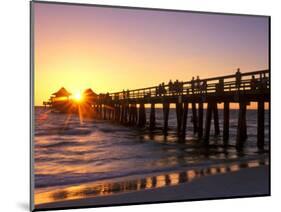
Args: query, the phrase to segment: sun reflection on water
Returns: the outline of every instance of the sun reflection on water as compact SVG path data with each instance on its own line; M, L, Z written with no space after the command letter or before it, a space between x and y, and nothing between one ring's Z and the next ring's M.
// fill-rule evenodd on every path
M36 189L35 194L35 205L45 204L46 203L77 199L109 195L117 193L135 191L146 189L160 188L161 187L178 185L182 183L187 183L205 176L229 173L238 171L244 168L251 168L270 164L269 163L268 160L255 160L244 163L238 164L227 164L210 167L193 169L185 171L166 174L164 175L150 176L145 178L141 178L136 180L127 180L116 182L103 182L87 183L79 185L66 187L60 187L54 188L50 191L46 191L46 189Z

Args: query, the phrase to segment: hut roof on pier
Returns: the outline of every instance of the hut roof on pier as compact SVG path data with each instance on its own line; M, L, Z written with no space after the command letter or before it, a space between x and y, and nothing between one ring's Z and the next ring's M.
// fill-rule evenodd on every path
M97 97L98 95L94 92L93 92L91 88L89 88L85 90L83 94L84 96L89 97Z
M70 96L71 94L71 93L67 91L63 86L61 89L60 89L56 92L51 95L53 95L57 97Z

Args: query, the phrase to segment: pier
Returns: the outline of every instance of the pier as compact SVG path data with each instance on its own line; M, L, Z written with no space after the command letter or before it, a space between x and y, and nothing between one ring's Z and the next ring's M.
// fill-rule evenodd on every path
M212 120L214 120L214 132L216 136L222 134L224 144L227 145L229 137L229 121L230 103L239 103L239 109L236 138L236 145L237 149L242 149L247 137L247 121L246 119L247 107L252 101L257 104L257 147L262 150L264 147L264 125L265 103L270 101L269 70L241 73L238 81L236 74L224 76L201 79L196 79L184 82L177 82L177 87L174 87L170 84L162 84L158 86L143 88L112 93L103 94L94 102L92 106L99 117L106 120L110 120L131 126L143 127L148 126L151 131L155 128L155 104L161 104L163 109L163 133L167 135L168 129L170 108L171 104L175 104L177 121L177 130L179 135L184 137L186 132L187 118L188 112L192 113L193 132L208 145ZM218 104L223 103L223 126L221 131L219 120ZM206 105L206 116L204 121L203 112L203 106ZM150 110L150 115L146 118L146 110Z
M265 130L265 102L269 107L270 99L270 75L269 70L265 70L241 73L239 68L235 74L203 79L193 79L185 82L176 80L175 82L163 83L156 86L131 90L125 90L118 92L102 94L96 94L91 89L87 89L83 94L84 98L83 102L77 102L69 98L70 93L62 88L51 97L49 102L44 102L45 107L49 106L62 112L79 112L79 117L81 110L85 114L95 118L111 121L128 126L143 128L147 128L152 131L156 128L156 104L162 106L163 114L163 122L162 127L164 136L168 134L169 124L169 117L171 105L175 107L177 123L177 135L184 141L186 134L188 113L192 114L192 122L193 134L203 141L205 145L209 145L210 131L213 122L214 128L214 136L218 136L222 134L223 145L228 146L230 122L230 104L235 103L238 105L237 129L236 130L236 148L241 151L247 138L247 108L251 103L255 103L257 108L257 146L259 150L264 150ZM218 105L223 111L222 123L220 123ZM78 109L83 106L83 110ZM204 114L204 108L206 109Z

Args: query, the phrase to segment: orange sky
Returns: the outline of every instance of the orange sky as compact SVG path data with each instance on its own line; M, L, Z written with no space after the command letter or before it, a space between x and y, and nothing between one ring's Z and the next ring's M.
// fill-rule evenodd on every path
M200 78L234 73L238 66L243 71L263 70L268 68L268 21L267 17L230 16L190 13L180 13L161 11L120 9L39 3L34 2L35 17L34 33L34 51L35 105L42 105L42 102L48 100L49 96L63 86L72 93L80 92L87 88L92 88L96 93L111 92L157 85L159 83L177 79L187 81L193 76L200 75Z

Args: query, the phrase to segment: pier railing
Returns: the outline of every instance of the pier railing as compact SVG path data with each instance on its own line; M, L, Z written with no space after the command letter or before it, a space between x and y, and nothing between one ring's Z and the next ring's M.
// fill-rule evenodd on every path
M130 90L123 90L123 91L105 94L100 95L100 99L120 100L133 99L137 99L150 97L169 96L174 96L194 94L213 93L222 93L226 92L235 91L260 90L269 89L269 70L262 70L258 71L244 73L240 73L241 79L237 81L237 77L236 74L228 75L224 76L207 78L203 79L196 79L184 82L180 81L175 81L171 83L161 84L157 86L136 89Z

